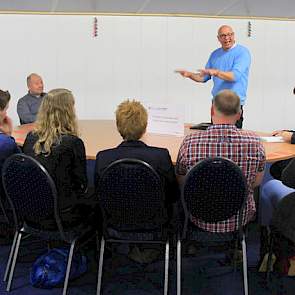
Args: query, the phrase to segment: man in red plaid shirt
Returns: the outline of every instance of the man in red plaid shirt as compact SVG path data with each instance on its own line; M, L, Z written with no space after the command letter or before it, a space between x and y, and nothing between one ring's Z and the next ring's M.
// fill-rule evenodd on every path
M255 215L256 210L253 195L254 187L258 186L261 182L263 177L265 162L265 153L264 148L260 141L259 137L252 132L239 129L234 125L240 116L240 99L235 93L229 90L223 90L214 97L211 109L211 113L213 125L208 127L207 131L197 131L185 137L179 151L176 166L176 173L180 182L182 182L183 178L192 167L199 161L209 157L222 157L230 159L236 163L242 170L246 177L249 191L248 199L246 205L246 209L243 216L243 224L248 223ZM228 232L236 230L238 225L238 217L234 216L227 220L215 223L206 223L196 217L198 216L192 216L191 221L197 226L205 230L213 232Z

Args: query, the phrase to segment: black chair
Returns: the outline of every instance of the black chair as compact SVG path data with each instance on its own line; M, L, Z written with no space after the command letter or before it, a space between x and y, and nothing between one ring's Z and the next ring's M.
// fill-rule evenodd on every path
M9 220L5 207L4 202L3 202L5 197L4 196L4 192L2 190L1 184L2 185L0 182L0 223L2 223L9 224Z
M281 199L274 213L271 224L269 228L270 232L269 247L268 251L267 268L267 283L269 283L273 250L275 239L278 243L279 251L284 253L285 258L291 252L293 256L295 241L295 217L294 213L295 207L295 193L291 193L282 199Z
M0 197L0 223L4 224L10 228L15 229L14 222L14 218L13 213L10 207L7 203L8 201L3 188L2 186L2 182L1 180L0 187L0 192L2 188L2 194ZM10 254L8 260L3 279L4 282L8 281L7 280L10 267L13 253L12 248L11 249ZM13 240L12 238L13 244L12 242L13 248L15 244L16 232L17 231L15 231Z
M57 193L55 185L52 179L44 167L34 159L24 154L16 154L7 159L4 164L2 172L2 180L4 189L10 205L12 209L15 229L15 234L12 246L10 252L4 278L6 282L9 275L6 291L10 291L15 267L21 241L24 234L28 234L47 241L62 241L70 244L70 248L63 290L63 295L67 293L68 282L74 250L78 242L84 242L88 240L93 231L89 225L84 223L76 224L74 228L65 227L60 216ZM40 225L46 216L52 217L52 223L50 229Z
M13 231L13 219L12 212L9 205L2 186L2 182L0 180L0 228L1 234L3 237L5 241L9 242L13 240L11 236L11 234Z
M168 291L169 244L168 235L165 225L167 221L167 213L164 204L164 194L162 182L159 176L151 166L145 162L135 159L122 159L114 162L107 167L99 180L97 193L103 216L103 234L101 240L98 274L97 295L100 294L105 243L156 243L165 245L165 257L164 294L167 295Z
M242 216L241 212L244 210L247 198L247 182L240 168L233 161L223 158L208 158L197 163L189 172L186 176L182 190L182 202L185 214L185 219L183 229L179 236L177 243L177 294L181 295L181 240L193 240L207 244L211 242L216 243L222 243L235 241L235 259L237 255L238 240L242 243L243 256L244 294L248 294L247 267L246 245L244 229L242 225ZM191 221L191 216L194 216L206 223L216 223L220 221L224 221L236 215L236 220L238 224L236 231L223 233L206 231L195 226Z

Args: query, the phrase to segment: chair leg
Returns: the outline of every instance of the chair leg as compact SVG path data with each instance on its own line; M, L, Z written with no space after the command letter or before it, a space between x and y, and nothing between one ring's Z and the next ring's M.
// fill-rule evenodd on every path
M244 294L247 295L248 295L248 281L247 264L247 253L246 246L245 235L243 232L242 243L243 261L243 270L244 288Z
M101 287L102 274L103 262L103 258L105 245L105 241L103 236L102 235L100 246L100 253L99 262L98 273L97 290L97 295L100 295Z
M72 241L70 249L68 256L67 266L65 278L63 290L63 295L66 295L68 286L69 279L71 267L73 255L76 242L76 239Z
M234 266L234 271L236 274L237 269L237 265L238 253L238 239L236 239L235 242L234 254L233 258Z
M3 280L5 282L7 282L8 274L11 267L12 258L14 253L17 239L18 235L18 234L17 230L14 235L14 237L12 245L10 250L9 257L7 263Z
M268 254L267 264L267 268L266 277L267 283L269 283L270 277L271 265L272 259L273 245L274 241L274 237L272 233L270 235L269 249Z
M98 253L100 250L100 245L99 234L97 231L95 235L96 247L96 252ZM96 257L98 258L97 254Z
M17 233L17 237L16 241L15 248L12 261L11 268L9 274L8 282L7 284L6 291L9 292L11 288L12 281L15 268L17 258L19 250L21 240L22 236L22 232L21 231Z
M168 293L168 282L169 266L169 242L167 239L165 246L165 264L164 281L164 295L167 295Z
M181 242L179 239L177 242L177 295L180 295L181 293Z

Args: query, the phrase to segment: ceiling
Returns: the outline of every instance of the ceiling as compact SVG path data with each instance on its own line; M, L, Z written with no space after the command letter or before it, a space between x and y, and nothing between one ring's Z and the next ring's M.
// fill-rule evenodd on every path
M144 15L151 14L174 15L193 15L211 17L219 17L223 16L228 17L265 18L269 18L290 19L295 20L295 0L24 0L0 0L0 11L5 13L12 12L18 12L22 13L27 12L56 13L85 13L96 14L100 13L107 14L135 14Z

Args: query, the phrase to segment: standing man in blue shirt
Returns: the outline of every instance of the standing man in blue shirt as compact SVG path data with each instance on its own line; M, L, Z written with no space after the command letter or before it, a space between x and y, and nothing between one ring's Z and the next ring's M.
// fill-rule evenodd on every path
M25 124L34 122L43 98L45 94L43 91L44 88L42 79L38 74L34 73L31 73L27 78L28 93L23 97L19 99L18 103L17 104L17 111L20 121L21 124Z
M243 106L245 103L248 84L248 78L251 59L249 51L246 47L235 43L235 35L231 27L227 25L224 25L219 28L217 38L221 45L222 46L212 52L204 69L200 69L198 73L195 73L184 70L176 70L183 76L197 82L206 82L212 78L213 80L212 97L215 97L218 92L225 89L230 89L238 95L240 99L242 113L240 118L236 123L237 128L242 128L243 116Z

